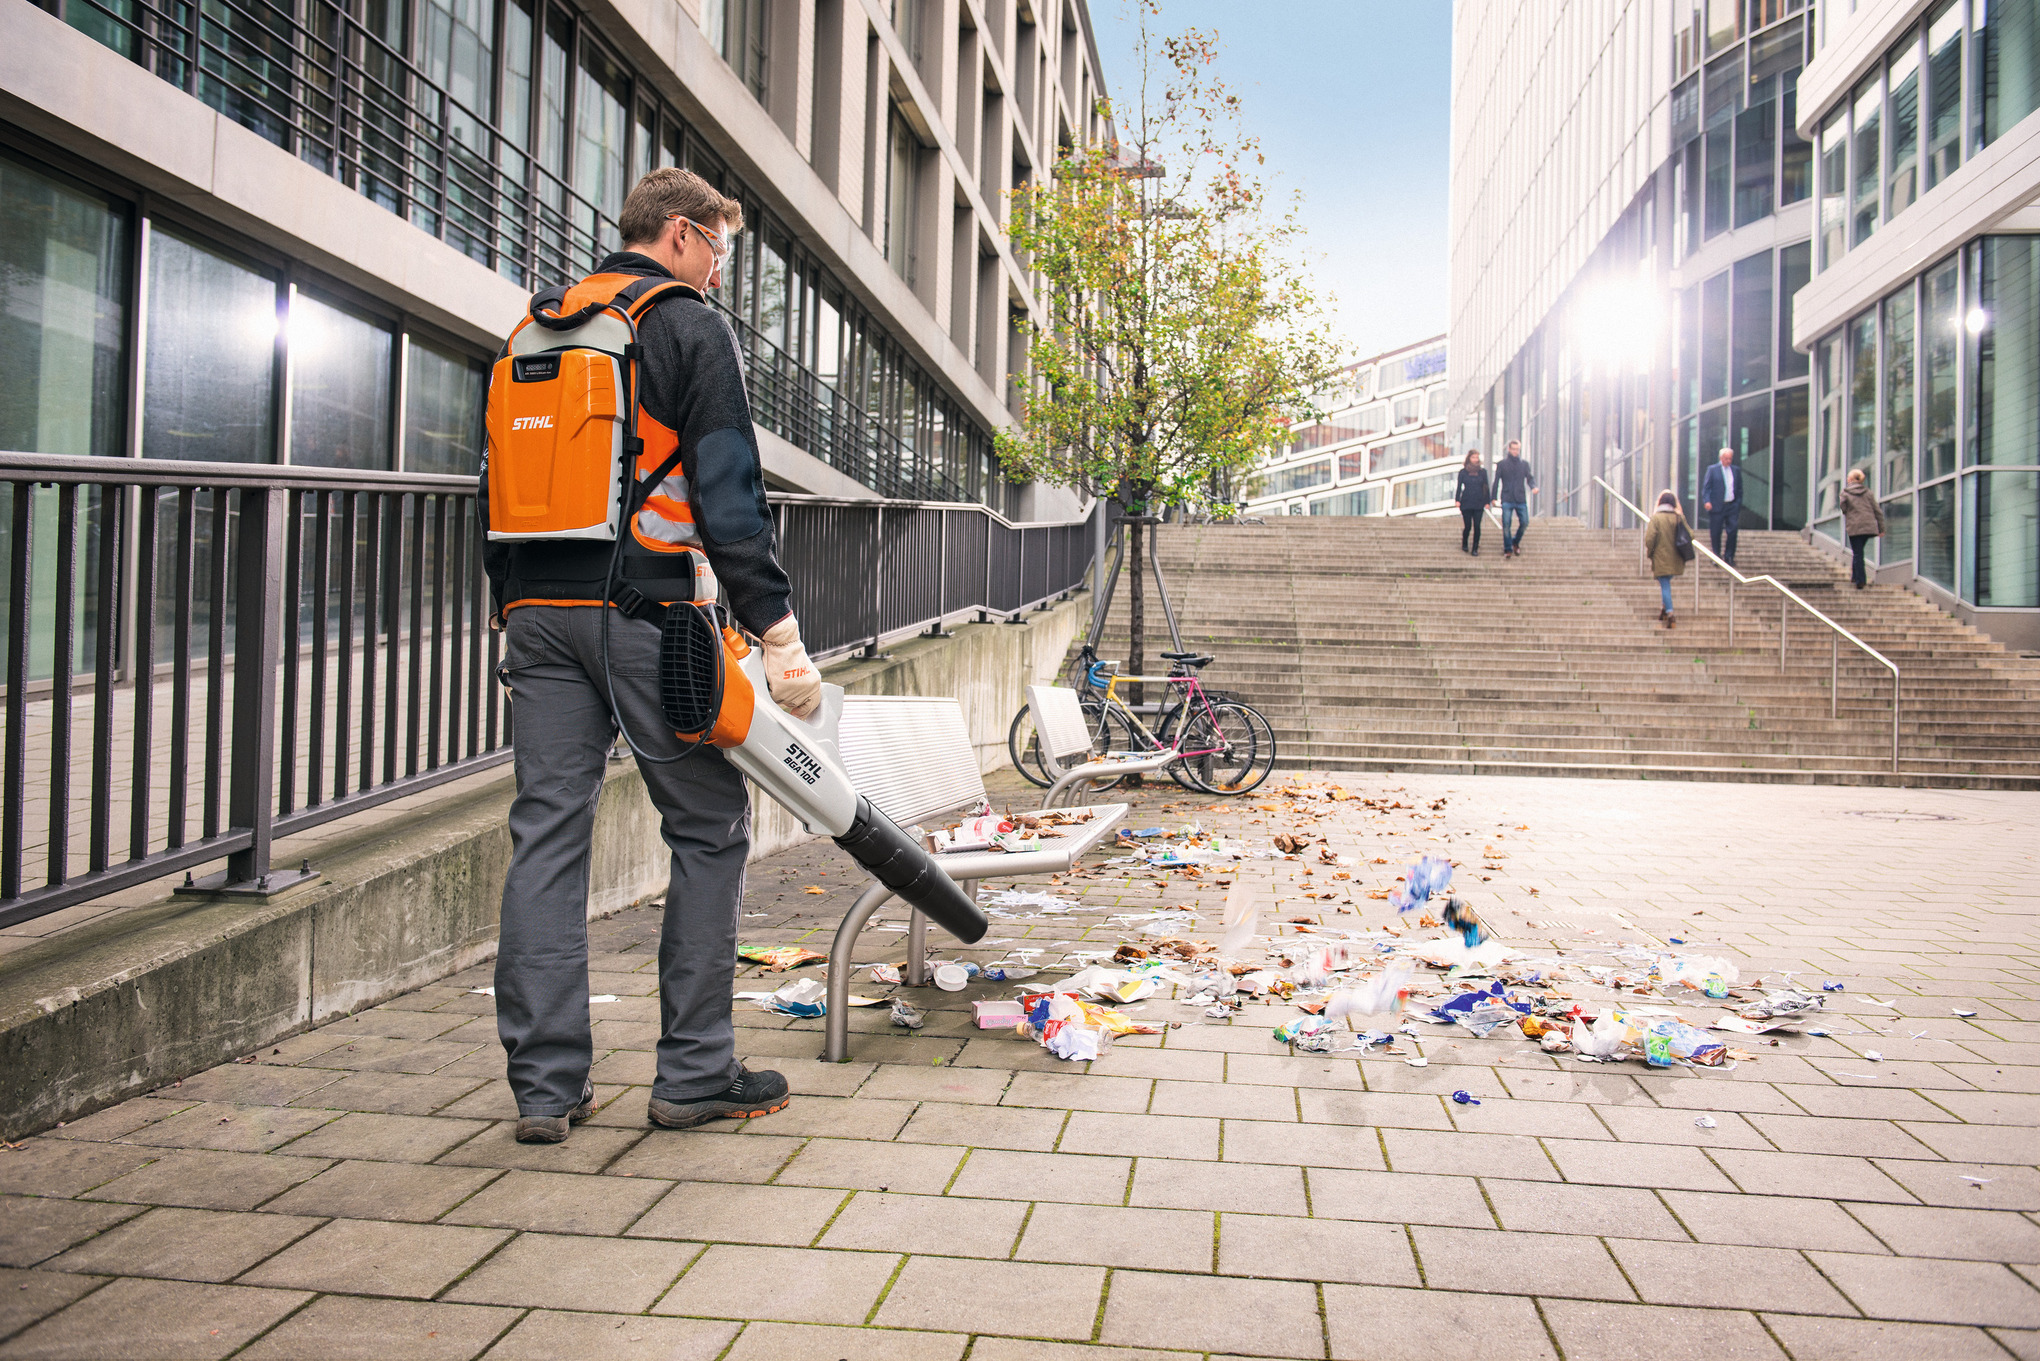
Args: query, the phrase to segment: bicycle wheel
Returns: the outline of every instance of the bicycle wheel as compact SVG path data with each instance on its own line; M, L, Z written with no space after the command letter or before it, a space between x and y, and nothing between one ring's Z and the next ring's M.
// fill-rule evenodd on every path
M1178 766L1206 792L1230 795L1247 793L1263 782L1272 771L1277 749L1271 724L1256 709L1236 702L1213 705L1209 713L1195 712L1185 726L1180 745L1187 755L1170 768Z
M1191 775L1182 760L1176 760L1165 767L1166 774L1181 787L1192 792L1210 792ZM1157 736L1163 745L1174 744L1174 728L1186 710L1180 704L1164 714L1157 728Z

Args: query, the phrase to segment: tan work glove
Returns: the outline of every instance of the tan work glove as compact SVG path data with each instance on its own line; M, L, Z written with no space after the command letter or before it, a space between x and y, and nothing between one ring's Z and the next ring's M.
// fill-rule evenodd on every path
M763 662L772 699L795 717L805 719L814 712L820 701L820 677L801 640L796 618L790 614L762 634Z

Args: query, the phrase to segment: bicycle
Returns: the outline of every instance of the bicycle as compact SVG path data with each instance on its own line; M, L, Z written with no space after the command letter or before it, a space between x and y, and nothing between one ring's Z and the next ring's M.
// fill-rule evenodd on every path
M1176 757L1164 769L1183 789L1216 794L1243 794L1259 786L1272 771L1277 750L1272 726L1259 711L1232 697L1214 699L1195 672L1213 660L1211 654L1163 653L1172 664L1168 676L1119 675L1116 662L1097 662L1088 645L1080 653L1087 681L1104 680L1104 688L1079 698L1094 733L1093 753L1105 756L1175 751ZM1161 684L1172 698L1161 705L1159 721L1152 731L1116 691L1121 683ZM1028 711L1023 707L1009 734L1009 747L1022 774L1036 783L1047 784L1046 773L1030 724L1026 724L1027 743L1018 742ZM1110 788L1121 782L1116 780L1099 784ZM1022 758L1032 758L1033 770Z
M1076 691L1088 726L1094 735L1094 754L1111 746L1113 734L1105 717L1104 695L1115 663L1099 662L1094 644L1083 642L1058 677L1059 681ZM1009 726L1008 745L1011 763L1031 784L1046 788L1053 782L1042 756L1034 731L1030 707L1024 703ZM1163 702L1141 710L1158 714L1157 729L1164 735L1171 729L1182 706L1181 696L1172 691ZM1214 660L1208 654L1184 653L1162 653L1171 663L1171 676L1187 675L1190 662L1200 668ZM1238 696L1227 691L1207 688L1203 692L1213 703L1240 702ZM1120 732L1130 741L1132 736L1122 728Z

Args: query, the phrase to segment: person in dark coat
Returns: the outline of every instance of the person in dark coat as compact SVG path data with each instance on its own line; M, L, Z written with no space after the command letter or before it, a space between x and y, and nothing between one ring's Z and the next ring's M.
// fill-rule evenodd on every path
M1493 498L1491 485L1487 471L1481 467L1481 456L1478 449L1468 451L1457 479L1454 498L1462 516L1462 551L1475 556L1479 554L1482 516Z
M1852 553L1852 582L1856 589L1865 589L1867 585L1865 550L1869 540L1884 535L1886 528L1884 514L1879 503L1869 488L1863 469L1854 469L1849 474L1841 498L1845 530Z

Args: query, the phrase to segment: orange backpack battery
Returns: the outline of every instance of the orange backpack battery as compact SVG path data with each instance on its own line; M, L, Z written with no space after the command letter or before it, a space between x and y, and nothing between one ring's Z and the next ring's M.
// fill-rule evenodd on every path
M611 273L592 276L571 288L540 293L512 333L490 376L486 417L490 540L616 540L632 507L624 502L638 480L641 351L637 323L659 299L686 286L672 281ZM643 482L655 488L677 460L677 447L672 458Z

